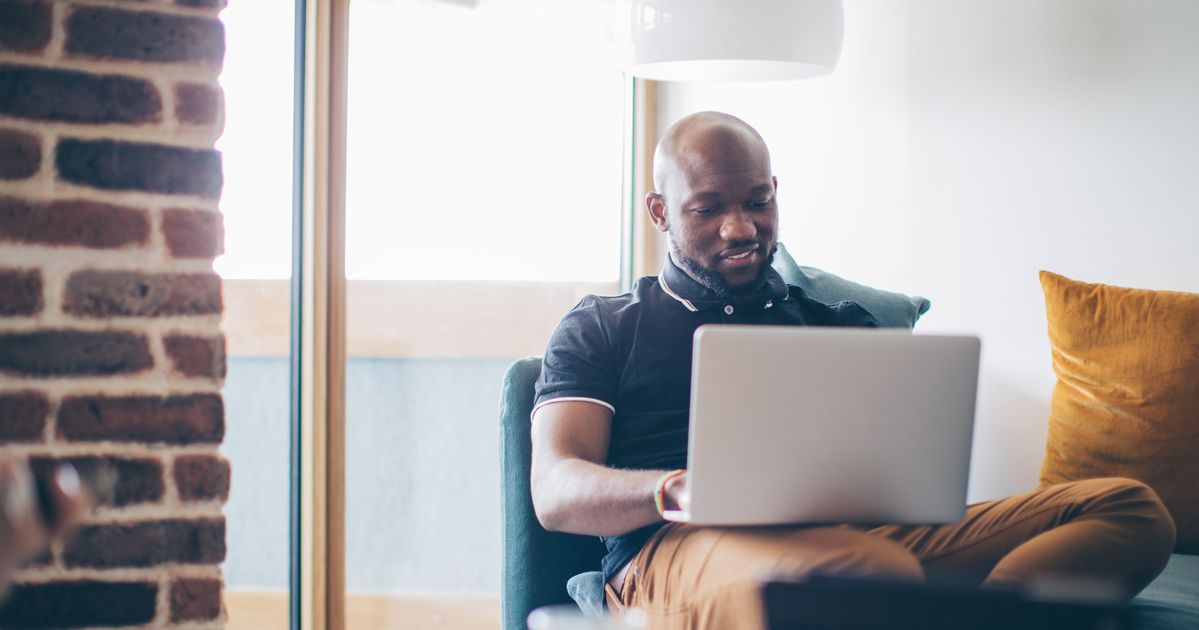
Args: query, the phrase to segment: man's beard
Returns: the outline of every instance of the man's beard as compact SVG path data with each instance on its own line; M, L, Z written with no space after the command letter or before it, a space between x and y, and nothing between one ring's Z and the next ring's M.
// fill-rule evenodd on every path
M720 299L733 300L746 296L756 291L761 287L770 268L777 248L777 244L772 245L770 250L759 268L754 280L740 287L731 287L723 275L718 272L705 268L699 261L682 253L672 239L670 248L672 260L694 279L717 295Z

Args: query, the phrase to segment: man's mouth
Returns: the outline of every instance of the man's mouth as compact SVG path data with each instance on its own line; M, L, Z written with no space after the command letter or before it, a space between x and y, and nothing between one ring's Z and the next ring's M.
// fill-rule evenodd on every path
M759 244L745 246L731 249L721 253L720 257L728 264L732 266L739 267L745 266L753 263L757 254L761 248Z

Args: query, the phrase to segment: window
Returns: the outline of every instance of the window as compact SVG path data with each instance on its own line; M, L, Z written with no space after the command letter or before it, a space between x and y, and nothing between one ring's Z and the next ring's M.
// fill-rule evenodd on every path
M460 3L407 0L356 0L350 9L346 219L348 344L346 422L346 576L349 627L381 621L397 628L429 624L435 616L446 626L496 623L499 615L500 541L497 413L503 373L515 358L541 353L559 318L585 293L616 293L621 267L622 164L626 87L601 26L609 15L588 15L584 4L559 7L541 1Z
M528 281L617 281L620 240L620 201L624 82L599 27L566 9L553 16L542 2L488 2L471 9L454 3L411 0L360 0L351 5L347 223L347 276L352 279Z

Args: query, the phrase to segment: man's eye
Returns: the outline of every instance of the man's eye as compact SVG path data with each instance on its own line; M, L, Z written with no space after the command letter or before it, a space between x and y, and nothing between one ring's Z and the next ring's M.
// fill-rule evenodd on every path
M769 206L771 200L762 200L758 201L752 201L747 204L749 208L754 209L763 209Z
M709 207L704 207L702 208L696 208L692 210L692 213L700 215L709 215L715 212L715 208Z

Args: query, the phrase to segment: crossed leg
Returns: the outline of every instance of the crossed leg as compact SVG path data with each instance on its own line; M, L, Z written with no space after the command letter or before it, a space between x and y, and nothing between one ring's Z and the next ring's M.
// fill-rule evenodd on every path
M930 578L985 585L1019 584L1043 576L1087 576L1111 580L1130 598L1162 572L1176 540L1173 520L1155 492L1143 483L1123 478L1101 478L1055 485L1019 495L972 505L960 523L937 526L882 526L868 531L899 543L916 555Z
M609 606L618 611L630 606L644 610L650 628L728 628L761 627L763 617L759 586L768 576L821 574L923 580L926 575L986 586L1018 583L1050 574L1099 576L1117 580L1131 598L1164 568L1174 544L1175 531L1172 519L1155 493L1141 482L1115 478L1073 482L970 506L962 522L943 526L819 527L771 527L725 528L668 524L658 531L634 559L622 593L608 592Z

